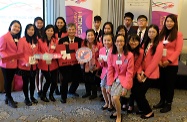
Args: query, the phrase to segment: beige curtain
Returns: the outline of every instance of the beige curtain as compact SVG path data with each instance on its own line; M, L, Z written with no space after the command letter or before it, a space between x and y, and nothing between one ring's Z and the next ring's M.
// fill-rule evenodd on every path
M119 25L123 24L124 10L124 4L125 0L108 0L108 16L107 20L113 23L114 27L114 35L116 31L116 30Z

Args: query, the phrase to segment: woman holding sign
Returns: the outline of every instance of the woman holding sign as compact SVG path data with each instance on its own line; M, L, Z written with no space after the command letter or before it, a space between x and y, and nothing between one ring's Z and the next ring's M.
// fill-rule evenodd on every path
M36 66L37 62L34 57L34 53L35 55L38 51L38 41L36 36L36 32L33 24L28 24L25 29L25 36L21 38L20 39L18 43L18 52L24 52L23 57L21 57L18 61L18 67L21 71L21 73L23 81L23 91L25 98L25 100L24 101L27 106L31 106L33 101L33 103L38 103L38 102L34 97L35 84ZM30 84L30 100L29 97L28 92L29 82Z
M3 62L3 58L8 57L17 53L17 44L19 39L21 35L21 29L22 31L21 23L19 21L15 20L13 21L12 21L9 27L9 31L4 35L0 38L0 59L1 59L0 63L0 67L1 67L4 78L4 84L6 94L5 99L5 104L7 104L13 108L17 108L17 102L14 101L11 95L11 90L13 78L15 74L17 67L17 59L12 59L5 62Z
M49 102L48 98L46 97L46 93L47 93L49 86L50 88L49 99L54 102L56 100L53 95L55 89L57 85L57 71L58 65L56 60L54 59L53 58L53 54L55 51L57 43L58 45L58 41L55 37L55 30L53 25L48 25L45 27L44 36L43 38L38 40L39 46L39 53L42 55L41 58L38 63L38 68L42 70L41 71L44 76L46 80L46 82L43 87L43 91L41 96L41 100L45 102Z
M116 118L116 122L122 122L121 109L120 97L126 95L128 90L129 90L132 88L133 80L134 62L134 57L132 53L127 51L125 36L121 35L122 34L117 34L115 37L114 41L115 45L114 44L112 52L113 53L109 54L107 62L108 64L107 83L108 87L107 89L107 93L111 93L110 94L112 98L113 105L117 111L112 114L111 114L110 118Z

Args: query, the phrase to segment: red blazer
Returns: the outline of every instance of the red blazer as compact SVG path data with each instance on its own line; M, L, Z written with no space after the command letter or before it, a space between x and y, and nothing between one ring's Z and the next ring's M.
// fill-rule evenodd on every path
M107 85L110 86L111 86L116 79L117 78L119 78L121 84L123 88L127 89L128 90L132 88L133 83L133 79L134 63L134 57L132 53L130 52L129 51L127 56L123 55L121 56L122 64L123 65L120 65L116 64L116 59L117 61L118 55L116 54L110 54L108 57L108 61L107 59L108 65L107 81Z
M181 32L178 32L177 37L175 40L164 45L164 49L165 48L167 49L167 53L166 56L162 56L162 60L161 61L163 62L167 60L171 61L173 63L168 64L171 65L178 65L178 59L180 54L182 50L183 44L183 36Z
M142 63L143 59L144 51L141 47L139 51L140 53L139 57L138 55L134 55L134 70L133 75L134 77L137 72Z
M37 54L38 52L38 44L35 44L31 45L31 44L27 42L25 37L22 38L21 37L18 43L18 52L21 52L19 53L23 52L24 54L24 56L18 60L18 68L24 70L30 70L31 67L27 67L26 65L29 61L29 57L35 55L33 54ZM36 65L32 65L34 71L36 69Z
M163 50L163 44L162 42L158 42L160 43L158 44L154 55L152 57L151 53L152 53L151 51L152 45L147 52L147 53L144 57L142 64L138 70L137 74L138 73L142 73L140 72L144 71L144 73L146 76L147 77L152 79L156 79L159 78L159 64L158 66L160 59L161 61Z
M102 68L102 72L100 78L103 79L107 74L108 64L107 66L107 61L104 61L100 63L100 67ZM106 56L106 49L107 48L103 47L99 50L99 56ZM108 55L112 52L112 46L109 50Z
M16 45L14 40L13 39L12 34L11 36L10 32L8 32L0 38L0 56L3 57L1 58L6 57L13 54L17 53L17 45ZM10 61L5 63L2 63L2 60L0 60L0 67L7 68L17 68L17 59L14 59Z
M62 33L61 36L61 38L63 38L69 35L68 34L66 31L66 33ZM55 38L58 39L58 33L55 33Z
M58 40L56 38L52 38L51 42L50 43L50 47L48 47L46 42L43 42L40 38L38 41L39 46L38 50L40 54L51 53L55 53L55 49L53 49L51 48L55 46L58 44ZM57 69L58 67L57 61L54 59L53 58L50 65L46 64L46 61L41 59L42 60L39 60L38 64L38 68L45 71L48 71L48 67L49 65L49 70L51 71Z

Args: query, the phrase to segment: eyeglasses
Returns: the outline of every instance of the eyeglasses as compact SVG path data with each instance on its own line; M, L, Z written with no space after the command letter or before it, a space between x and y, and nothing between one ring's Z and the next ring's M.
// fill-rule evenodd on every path
M144 22L148 20L145 19L139 19L138 22Z

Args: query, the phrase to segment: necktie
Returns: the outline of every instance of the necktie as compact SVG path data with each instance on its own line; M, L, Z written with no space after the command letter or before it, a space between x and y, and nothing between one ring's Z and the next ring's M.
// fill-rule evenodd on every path
M73 40L70 40L70 43L73 43Z
M138 36L140 37L141 40L141 37L142 31L140 31Z
M96 32L95 35L96 39L98 39L98 32Z
M121 56L122 55L118 54L118 60L121 60Z

